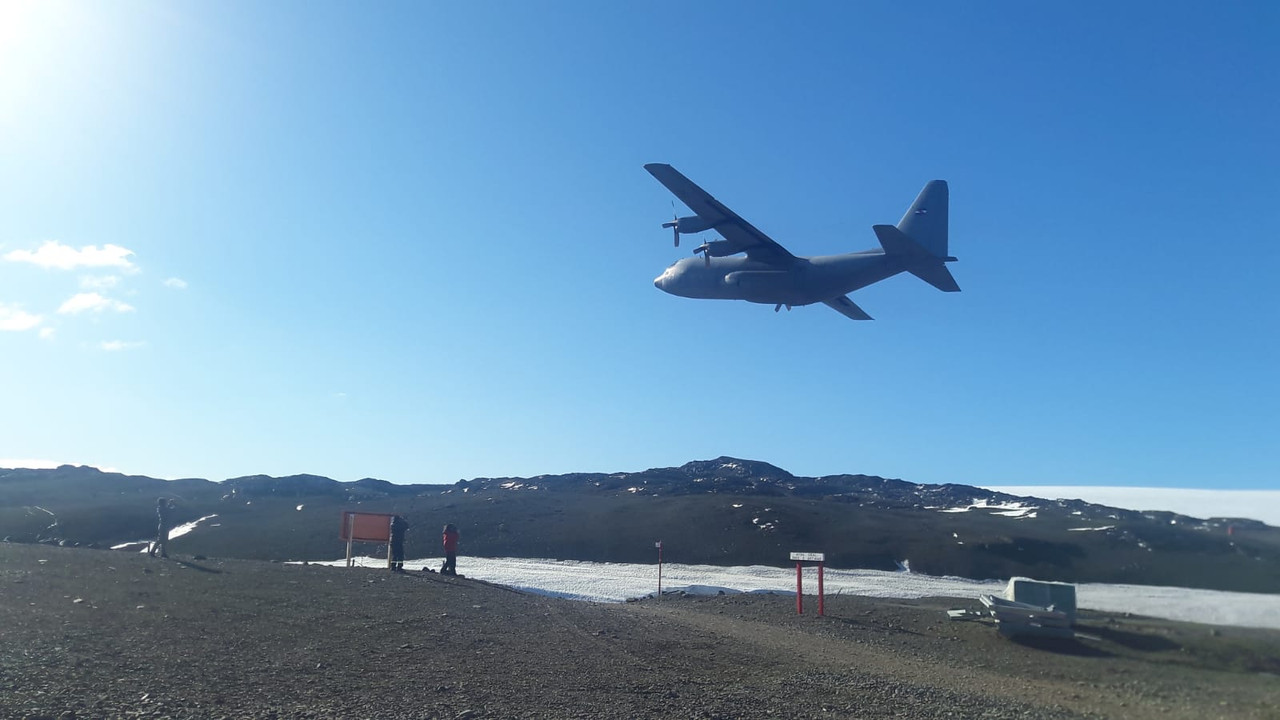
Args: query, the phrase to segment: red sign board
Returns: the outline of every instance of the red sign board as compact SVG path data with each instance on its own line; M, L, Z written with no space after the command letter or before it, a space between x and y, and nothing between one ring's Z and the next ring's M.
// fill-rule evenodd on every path
M344 541L358 541L386 543L390 541L390 527L391 519L396 515L388 513L369 513L349 511L343 511L340 539Z

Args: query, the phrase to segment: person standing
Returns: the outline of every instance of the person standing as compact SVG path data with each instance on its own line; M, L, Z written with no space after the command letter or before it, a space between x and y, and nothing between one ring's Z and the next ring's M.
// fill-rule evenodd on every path
M459 532L454 524L450 523L445 525L443 530L442 539L443 548L445 553L445 560L440 571L441 574L456 575L456 558L459 536Z
M390 529L389 548L390 552L389 565L391 570L397 572L403 571L405 533L408 527L407 521L399 515L394 515L390 521Z
M156 538L151 545L148 551L149 556L156 557L157 551L162 558L167 558L167 545L172 525L172 512L175 506L172 500L162 497L157 500L156 512L157 516L157 527Z

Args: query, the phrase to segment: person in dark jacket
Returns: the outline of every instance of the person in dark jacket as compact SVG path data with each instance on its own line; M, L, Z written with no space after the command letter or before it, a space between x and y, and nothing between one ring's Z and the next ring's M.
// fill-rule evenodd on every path
M158 553L163 558L167 558L167 545L172 525L172 512L175 506L172 500L162 497L157 500L157 527L156 538L152 543L148 551L149 556L154 557Z
M456 575L456 558L459 536L459 532L454 524L451 523L444 526L442 537L443 548L446 558L440 570L440 574Z
M392 571L403 572L404 550L404 541L408 524L406 520L398 515L394 515L390 522L390 538L389 542L390 554L389 566Z

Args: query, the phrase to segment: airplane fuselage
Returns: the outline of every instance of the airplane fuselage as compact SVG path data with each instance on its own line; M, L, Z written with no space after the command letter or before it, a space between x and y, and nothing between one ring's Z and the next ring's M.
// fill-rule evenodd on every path
M712 257L709 262L700 257L685 258L672 264L654 282L656 287L670 294L688 298L711 299L735 299L764 304L803 306L839 297L902 272L907 268L901 258L885 254L883 250L876 249L855 253L799 258L787 267L754 261L744 256Z
M948 254L948 187L944 180L929 181L897 225L879 224L871 226L881 248L846 254L806 257L795 255L742 218L668 164L650 163L644 168L692 210L694 215L674 218L662 226L671 229L676 248L682 235L693 235L714 230L721 239L709 238L693 251L695 255L673 263L653 282L657 288L676 296L701 299L735 299L774 305L776 309L822 303L854 321L872 320L847 294L905 271L947 293L961 289L944 264L957 260Z

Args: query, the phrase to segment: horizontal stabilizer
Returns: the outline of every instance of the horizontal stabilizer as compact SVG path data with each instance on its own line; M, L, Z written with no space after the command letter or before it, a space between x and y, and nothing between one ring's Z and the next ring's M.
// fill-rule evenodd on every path
M874 319L870 316L846 296L841 296L833 299L824 301L825 304L849 318L855 320L870 320Z
M938 264L916 266L907 268L909 272L938 289L945 292L960 292L958 284L945 265Z
M893 225L874 225L873 229L887 256L893 256L905 259L908 271L922 280L945 292L957 292L961 290L944 263L956 258L937 256Z
M887 255L930 257L938 257L893 225L882 225L873 225L873 230Z

